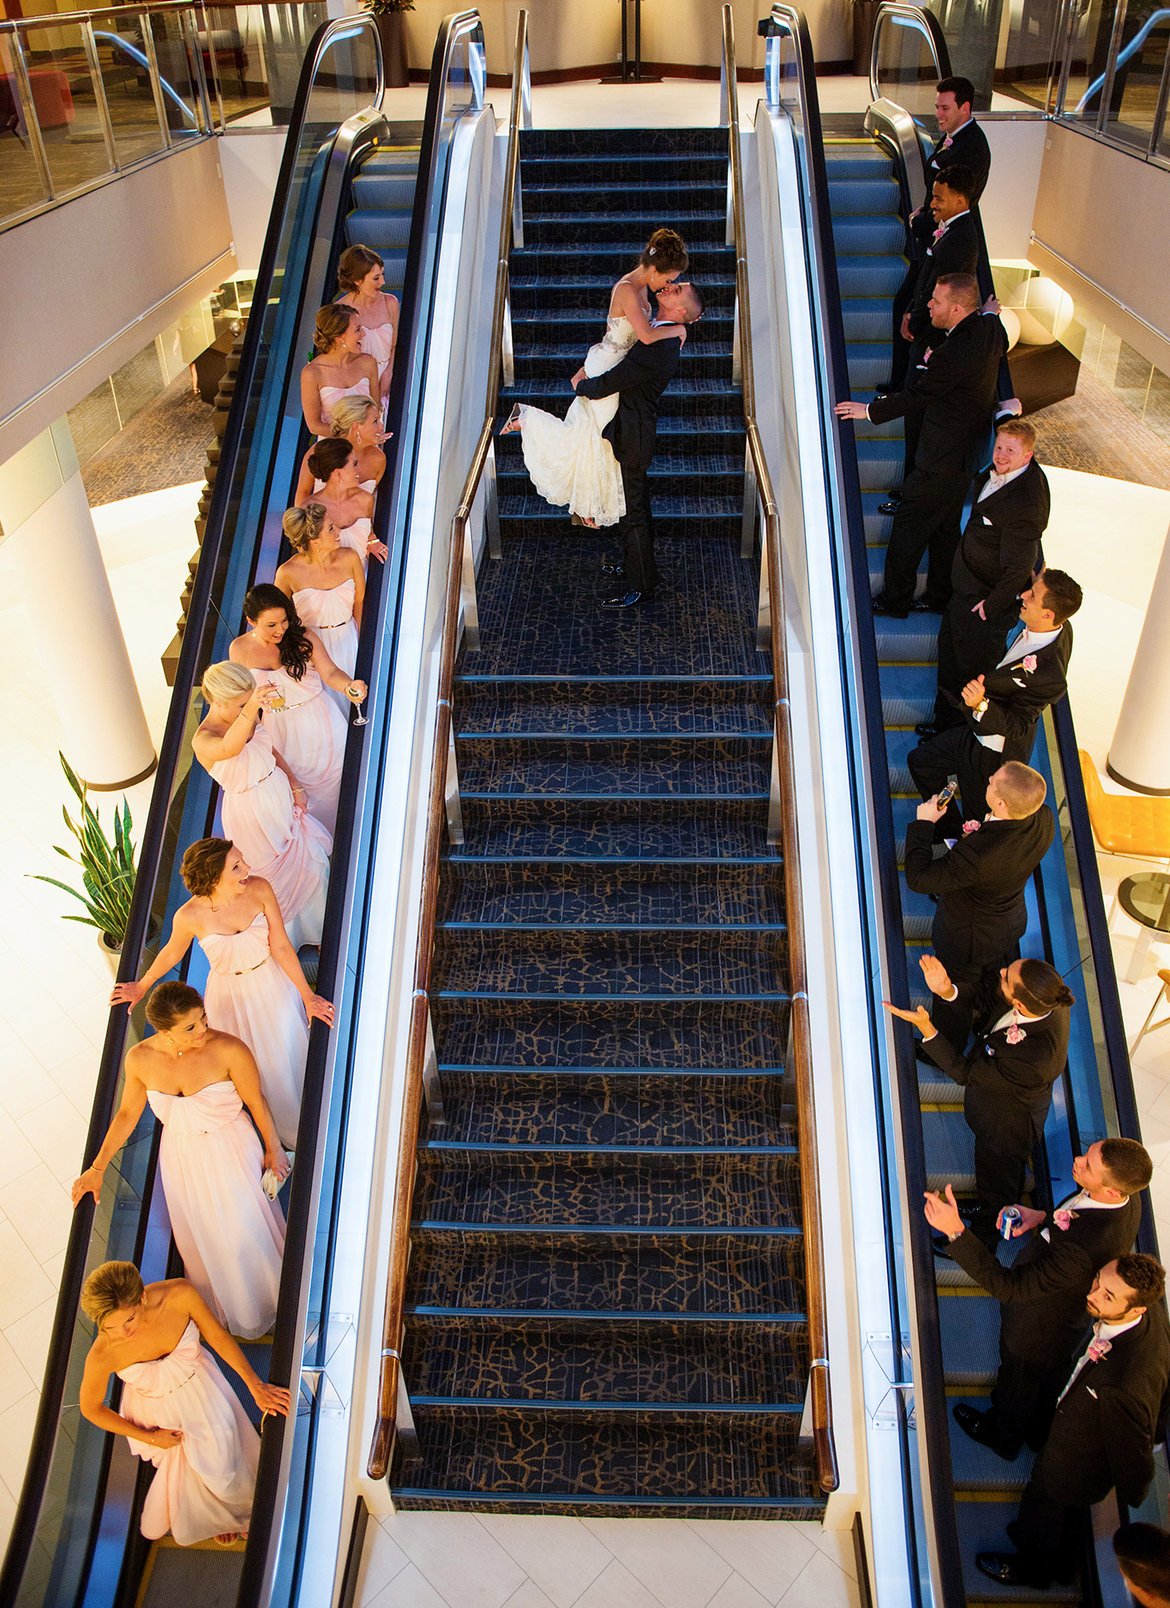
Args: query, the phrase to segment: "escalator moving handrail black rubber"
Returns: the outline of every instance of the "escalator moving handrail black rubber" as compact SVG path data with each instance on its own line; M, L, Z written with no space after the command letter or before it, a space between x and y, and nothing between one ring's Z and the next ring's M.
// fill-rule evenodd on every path
M117 981L130 981L138 976L158 886L176 772L184 750L188 714L198 672L203 623L212 607L213 586L220 574L234 466L241 450L241 420L263 351L261 315L247 320L234 395L224 436L163 738L160 744L155 783L140 846L134 893ZM50 1470L95 1211L94 1199L87 1197L76 1208L69 1235L30 1454L7 1553L0 1569L0 1602L14 1601L27 1563ZM272 217L255 282L253 305L260 312L269 302L280 238L279 221L287 210L312 85L325 48L336 33L371 25L364 19L347 18L326 22L314 34L302 68L273 199ZM113 1115L131 1013L111 1010L104 1040L84 1155L96 1154ZM379 100L382 86L379 52Z
M939 82L953 75L948 45L937 17L931 12L920 7L910 5L903 0L882 0L875 21L869 73L870 96L873 101L882 97L878 72L878 49L880 41L882 18L888 15L900 16L919 24L928 36L934 52Z
M428 223L447 174L440 170L445 85L455 45L471 24L481 29L477 11L453 13L441 23L433 53L404 278L395 364L386 417L401 421L419 346L429 341L430 321L422 280L428 242ZM281 1503L287 1433L297 1411L295 1394L289 1419L271 1418L262 1435L251 1527L237 1594L237 1608L246 1608L267 1599L282 1528L276 1521ZM272 1380L291 1381L302 1331L303 1262L314 1215L313 1191L303 1176L299 1192L295 1173L286 1217L286 1237L270 1370ZM316 1156L321 1100L336 1035L318 1021L311 1025L298 1144L308 1153ZM334 841L334 864L345 868L347 894L353 862L353 835L361 782L362 744L349 743L344 760ZM411 495L403 476L413 477L415 453L405 430L396 429L382 485L393 494L376 499L372 533L385 542L390 534L392 508ZM332 998L347 931L346 899L333 897L332 886L320 948L317 990ZM378 640L398 627L401 610L402 551L393 549L380 575L375 577ZM368 679L375 653L375 633L363 629L355 672L357 679ZM352 1052L343 1065L346 1091L352 1069ZM393 596L389 595L392 574L398 583Z
M828 394L822 396L822 438L843 495L840 508L846 550L849 617L863 625L868 621L870 592L859 477L855 452L843 451L843 435L831 410L836 399L850 395L844 330L811 38L804 14L796 7L778 3L759 25L761 35L786 32L793 42L805 130L806 182L819 248L808 255L817 280ZM956 1518L950 1496L953 1480L941 1338L932 1251L928 1235L911 1231L906 1251L916 1290L930 1297L913 1302L916 1332L915 1392L920 1430L926 1440L933 1492L946 1498L932 1505L943 1602L960 1604L965 1598ZM870 820L885 920L878 932L881 971L898 998L909 998L895 836L891 811L875 809ZM903 1160L908 1201L920 1200L927 1184L924 1142L918 1114L917 1065L906 1035L892 1033L892 1055L899 1093L898 1142ZM888 776L875 635L871 628L855 631L863 703L859 713L870 777ZM875 1046L888 1031L871 997L871 1033ZM887 1222L899 1207L882 1173L887 1192ZM907 1533L915 1550L913 1520L907 1515ZM898 1334L901 1322L894 1307L892 1333ZM862 904L869 903L868 890L861 886Z

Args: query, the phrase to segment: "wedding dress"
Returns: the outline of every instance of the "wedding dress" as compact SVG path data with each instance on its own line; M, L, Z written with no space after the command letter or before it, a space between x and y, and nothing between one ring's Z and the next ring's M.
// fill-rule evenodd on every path
M617 412L618 395L595 401L577 397L563 418L529 405L520 407L520 427L525 465L536 490L543 499L599 526L614 526L626 511L620 469L602 432ZM616 366L635 343L635 332L626 317L609 317L603 339L591 347L583 363L587 377L594 378Z
M183 1439L165 1450L128 1436L130 1451L157 1468L143 1505L140 1527L143 1536L155 1540L170 1532L179 1545L190 1546L219 1534L246 1531L250 1520L259 1454L259 1437L234 1391L200 1342L199 1331L192 1320L172 1352L154 1360L126 1366L117 1373L123 1384L120 1414L146 1429L180 1429Z

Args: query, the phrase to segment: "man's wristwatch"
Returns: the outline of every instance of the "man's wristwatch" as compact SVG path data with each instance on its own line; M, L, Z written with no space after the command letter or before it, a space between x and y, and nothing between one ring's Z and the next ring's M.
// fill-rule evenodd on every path
M982 717L986 712L989 706L989 699L985 697L974 707L973 714L977 717Z

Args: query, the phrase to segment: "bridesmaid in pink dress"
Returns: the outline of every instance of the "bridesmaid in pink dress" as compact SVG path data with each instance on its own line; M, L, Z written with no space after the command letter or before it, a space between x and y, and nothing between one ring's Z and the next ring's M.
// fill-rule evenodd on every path
M301 371L301 398L306 425L315 436L324 437L330 434L332 408L342 396L363 394L375 402L380 396L378 369L375 358L363 352L363 332L358 312L354 308L334 303L321 307L316 318L314 340L315 355Z
M337 526L321 503L311 502L304 508L290 508L282 518L282 529L295 555L278 568L274 583L290 597L302 621L315 630L331 660L349 676L355 670L365 587L364 565L352 548L341 545ZM346 700L331 691L344 712L348 712Z
M384 266L382 256L367 246L355 243L342 253L338 263L338 305L348 305L356 310L363 329L363 350L375 358L378 367L381 397L384 405L390 388L397 337L399 313L399 299L384 290Z
M124 1003L132 1009L156 981L178 964L195 939L205 954L210 970L205 992L208 1019L218 1031L243 1039L258 1064L263 1092L283 1144L295 1150L308 1039L308 1021L317 1018L332 1026L333 1004L312 991L287 936L271 885L254 876L232 842L210 837L187 848L180 870L192 897L176 911L170 936L153 964L139 981L115 985L110 1004Z
M244 612L253 629L234 640L229 649L229 659L250 669L258 680L275 685L281 701L270 705L265 719L274 748L307 791L309 810L332 835L334 831L346 735L345 719L324 692L325 685L358 704L367 697L366 683L350 678L334 664L317 635L303 625L289 597L275 585L262 584L252 588L244 598Z
M361 394L341 398L332 409L331 437L350 443L358 458L358 483L361 490L374 494L385 472L387 458L380 445L391 436L383 427L381 413L377 406ZM317 496L323 485L308 467L311 448L303 456L294 501L295 506L302 507Z
M131 1452L157 1468L142 1509L141 1533L152 1541L170 1533L182 1547L213 1539L226 1546L245 1537L251 1517L260 1442L242 1404L201 1342L205 1341L241 1379L259 1410L287 1416L291 1405L289 1390L261 1381L233 1337L224 1329L193 1286L184 1279L172 1279L145 1286L133 1263L104 1262L89 1275L82 1290L82 1312L96 1325L97 1334L86 1360L79 1396L81 1414L99 1428L127 1438ZM104 1404L109 1379L115 1374L124 1382L119 1413Z
M257 876L271 883L293 948L320 943L327 891L332 837L307 810L307 791L275 752L262 716L278 693L270 684L257 686L251 670L226 661L207 668L201 690L211 708L191 741L195 756L223 790L221 810L224 833L237 845Z
M313 499L323 506L338 527L341 542L357 551L365 569L370 552L384 563L387 549L371 535L371 525L374 497L359 484L358 453L348 443L337 437L318 442L308 455L308 467L322 486Z
M175 1241L187 1276L220 1321L239 1337L253 1338L270 1332L276 1313L285 1228L282 1211L260 1186L266 1168L280 1181L289 1170L250 1050L238 1039L208 1028L202 997L185 983L171 981L156 987L147 1002L146 1016L155 1033L131 1048L125 1056L123 1098L93 1162L72 1185L74 1206L88 1193L99 1200L105 1171L134 1130L148 1102L163 1128L159 1155L163 1189Z

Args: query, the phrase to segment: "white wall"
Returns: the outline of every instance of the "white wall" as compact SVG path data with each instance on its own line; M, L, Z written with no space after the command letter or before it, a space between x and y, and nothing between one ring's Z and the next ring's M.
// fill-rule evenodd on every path
M1027 257L1045 150L1045 134L1052 125L1039 121L1003 121L983 120L981 124L988 138L992 155L991 179L980 204L989 253L992 259Z
M281 127L236 134L227 133L219 142L220 159L234 253L240 270L253 270L259 266L288 129Z

